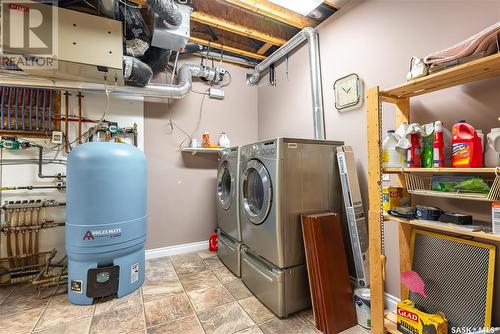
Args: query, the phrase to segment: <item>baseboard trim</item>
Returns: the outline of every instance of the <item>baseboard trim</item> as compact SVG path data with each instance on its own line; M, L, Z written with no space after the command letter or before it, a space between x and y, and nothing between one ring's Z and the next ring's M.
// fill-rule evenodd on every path
M400 301L400 299L394 296L387 293L385 293L385 309L391 310L391 311L396 309L397 307L397 303L401 302Z
M151 259L168 256L191 252L204 250L208 249L208 241L202 241L198 242L177 245L145 250L145 259Z

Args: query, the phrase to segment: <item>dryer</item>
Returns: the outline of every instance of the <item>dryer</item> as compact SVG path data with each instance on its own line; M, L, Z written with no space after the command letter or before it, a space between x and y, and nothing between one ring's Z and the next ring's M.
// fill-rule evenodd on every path
M240 176L240 214L243 248L242 256L242 280L262 302L276 314L282 317L300 310L310 305L310 300L300 219L300 214L322 211L330 211L342 214L342 196L335 149L344 142L335 141L283 138L277 138L241 147Z
M238 146L222 150L222 155L220 159L217 176L216 199L219 242L218 249L218 255L221 260L235 275L240 276L240 258L241 232L239 214L239 166L240 150Z

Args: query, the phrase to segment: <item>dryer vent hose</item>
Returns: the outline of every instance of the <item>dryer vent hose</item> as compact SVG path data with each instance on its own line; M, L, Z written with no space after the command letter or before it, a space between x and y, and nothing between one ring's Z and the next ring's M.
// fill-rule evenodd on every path
M180 11L178 7L173 0L147 0L148 5L151 11L156 14L168 24L174 27L180 26L182 22L182 16Z

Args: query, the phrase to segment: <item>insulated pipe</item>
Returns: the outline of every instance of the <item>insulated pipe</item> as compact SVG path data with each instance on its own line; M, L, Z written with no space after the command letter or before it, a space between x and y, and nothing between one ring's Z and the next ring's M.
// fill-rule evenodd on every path
M316 139L326 139L325 131L324 116L323 97L322 86L321 67L319 51L319 40L317 31L311 27L306 27L293 37L285 44L260 63L255 66L253 73L247 75L247 83L250 85L256 85L260 80L262 73L272 65L290 53L307 40L308 44L310 70L311 90L313 109L313 113L314 135Z
M147 0L147 3L151 11L159 16L163 20L168 24L174 27L179 27L182 22L182 15L178 7L173 0Z
M197 64L183 64L178 71L179 84L175 85L155 84L149 84L145 87L119 86L114 87L101 84L76 82L77 81L68 81L53 79L38 78L34 79L30 79L22 77L14 78L11 76L5 77L0 76L0 84L15 87L46 88L50 88L60 90L75 91L104 92L107 86L111 95L140 96L158 98L167 98L180 99L191 92L192 84L192 77L209 77L209 70Z

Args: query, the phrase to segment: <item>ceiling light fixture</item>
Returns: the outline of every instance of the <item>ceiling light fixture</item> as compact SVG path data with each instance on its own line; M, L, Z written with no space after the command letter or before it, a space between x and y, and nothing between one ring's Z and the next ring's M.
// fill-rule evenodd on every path
M324 1L321 0L268 0L268 1L285 8L300 14L303 15L307 15L316 8Z

